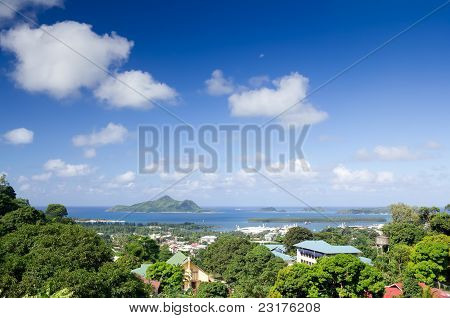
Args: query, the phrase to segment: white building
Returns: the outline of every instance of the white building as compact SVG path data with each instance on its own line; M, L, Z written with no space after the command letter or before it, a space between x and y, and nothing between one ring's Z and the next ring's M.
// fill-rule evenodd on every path
M318 258L327 256L331 256L341 254L349 254L357 256L363 253L358 249L352 246L338 246L332 245L324 241L320 240L316 241L312 240L310 241L304 241L294 245L297 249L297 262L301 263L305 263L311 265L316 263ZM360 260L366 263L372 263L369 259L360 257Z
M214 243L217 238L217 236L216 236L210 235L212 236L204 236L200 238L200 243L205 243L209 244Z

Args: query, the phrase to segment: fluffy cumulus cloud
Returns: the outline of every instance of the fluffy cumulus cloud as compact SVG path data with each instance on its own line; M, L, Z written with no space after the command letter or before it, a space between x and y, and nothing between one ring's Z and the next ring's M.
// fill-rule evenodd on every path
M25 8L33 7L37 7L48 8L56 6L62 6L64 0L8 0L7 2L8 6L4 5L5 4L0 5L0 23L5 20L8 20L12 18L16 15L15 11L19 11Z
M74 136L72 140L73 144L78 147L96 147L111 144L121 143L124 142L128 134L127 128L119 124L110 123L104 128L99 131L95 131L90 134L84 134ZM86 157L95 157L95 148L93 153L91 148L86 150L88 151L84 153Z
M358 170L353 170L349 169L343 165L339 165L332 170L334 177L332 181L334 189L355 190L370 190L371 186L386 184L394 182L394 177L393 173L388 171L374 172L370 171L366 169Z
M404 146L391 146L393 147L379 145L375 147L371 152L364 148L359 150L358 150L356 155L358 159L363 160L374 160L393 161L414 160L422 158L420 155L411 151L408 147Z
M32 178L32 180L37 181L46 181L50 179L52 175L52 173L50 172L45 172L45 173L34 175L30 178Z
M96 149L94 148L89 148L84 150L84 157L89 159L90 158L94 158L96 155Z
M308 79L297 73L292 73L272 81L272 87L263 87L251 90L245 90L232 94L228 100L232 115L242 117L254 117L258 116L269 117L277 116L284 113L280 118L282 122L296 124L312 124L320 122L327 118L327 114L302 101L306 97L308 88ZM288 108L290 111L285 112Z
M116 175L115 181L122 184L126 184L131 182L135 180L136 176L134 172L130 171L128 171L124 173L117 176Z
M425 148L433 150L439 149L443 146L441 144L433 140L430 140L425 143Z
M17 145L18 144L28 144L33 142L34 134L34 132L25 128L18 128L7 132L3 135L4 140L8 143Z
M174 89L163 83L156 81L149 73L135 70L125 72L116 74L114 79L111 77L102 82L100 86L96 89L94 93L97 98L106 102L113 107L118 108L149 108L153 106L152 101L171 101L178 95Z
M87 175L92 171L89 165L83 164L79 164L75 165L73 164L69 164L60 159L52 159L47 161L44 165L44 169L48 172L53 173L60 177L71 177Z
M13 77L22 88L32 92L45 92L59 98L66 97L76 93L82 88L93 88L108 75L99 68L108 69L120 62L127 59L133 43L125 38L121 37L114 33L110 34L99 35L92 31L91 25L70 21L66 21L50 25L43 25L39 28L32 28L28 25L20 25L0 34L0 44L2 48L13 53L17 57ZM90 60L95 62L99 67L97 67L55 39L57 38Z
M230 79L226 79L223 74L223 72L219 69L217 69L212 72L211 76L212 77L205 81L206 88L206 92L211 95L215 96L226 95L231 94L234 90L234 85L232 80Z

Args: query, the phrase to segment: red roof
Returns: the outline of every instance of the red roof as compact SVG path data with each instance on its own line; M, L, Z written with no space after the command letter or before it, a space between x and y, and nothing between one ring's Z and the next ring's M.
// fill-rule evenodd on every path
M385 293L383 297L384 298L390 298L401 297L401 296L403 293L403 284L401 283L396 283L385 287Z
M388 298L401 297L403 293L403 283L399 282L385 287L385 293L383 297L384 298ZM444 291L437 288L430 288L430 291L433 298L450 298L450 294L449 293ZM423 283L419 283L419 286L423 289L428 286Z

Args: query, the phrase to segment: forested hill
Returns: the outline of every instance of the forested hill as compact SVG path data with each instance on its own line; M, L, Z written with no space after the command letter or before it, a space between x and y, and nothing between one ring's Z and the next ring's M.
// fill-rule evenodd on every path
M173 212L201 212L203 211L196 203L191 200L187 200L179 201L174 199L167 195L166 195L156 200L143 202L135 204L129 206L123 205L117 205L107 210L109 211L114 212Z

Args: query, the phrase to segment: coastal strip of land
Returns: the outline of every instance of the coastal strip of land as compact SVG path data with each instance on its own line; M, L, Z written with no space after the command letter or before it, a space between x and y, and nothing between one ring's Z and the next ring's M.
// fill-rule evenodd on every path
M288 217L266 218L249 218L248 220L249 222L268 223L280 223L305 222L317 223L340 222L385 222L388 220L384 217L373 217L369 216L367 217Z

